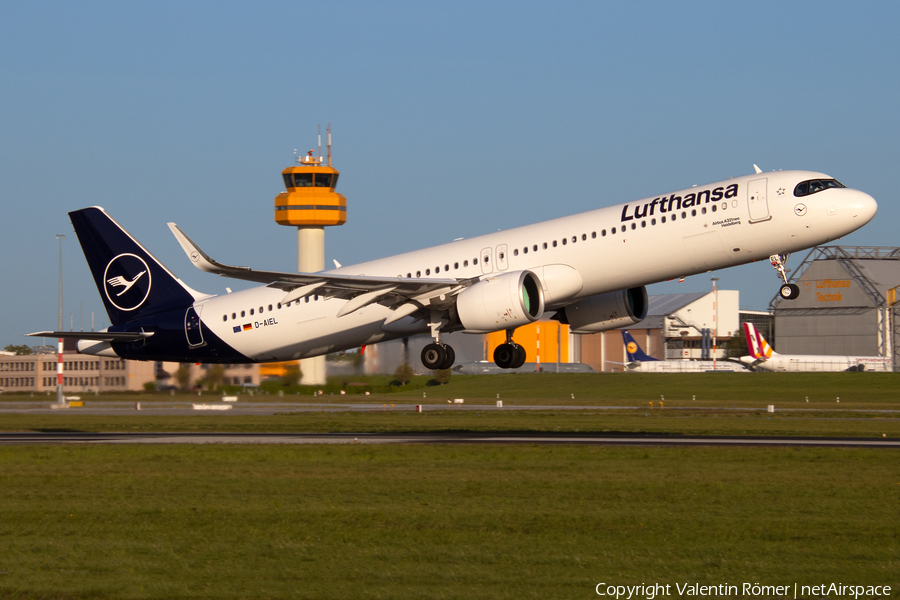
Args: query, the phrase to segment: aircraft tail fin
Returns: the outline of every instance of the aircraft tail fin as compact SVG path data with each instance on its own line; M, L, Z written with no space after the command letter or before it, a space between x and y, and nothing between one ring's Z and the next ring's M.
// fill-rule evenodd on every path
M765 339L759 332L752 323L744 323L744 327L750 353L753 358L759 360L766 360L776 354L772 348Z
M749 354L752 358L757 360L761 358L760 350L756 335L754 324L745 322L743 325L748 346Z
M636 362L657 361L660 359L653 358L645 354L628 330L622 330L623 342L624 340L628 362Z
M761 358L768 359L777 354L774 350L768 343L757 329L756 334L760 350Z
M191 289L176 277L100 207L91 207L68 213L112 324L121 325L151 315L177 309L185 309L198 300L206 296Z

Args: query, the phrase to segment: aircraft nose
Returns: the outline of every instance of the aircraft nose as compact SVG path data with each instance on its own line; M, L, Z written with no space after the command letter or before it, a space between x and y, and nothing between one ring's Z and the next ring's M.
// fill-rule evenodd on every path
M851 208L854 220L858 219L861 225L869 222L874 217L877 212L877 202L869 195L861 191L854 190L854 195L851 201Z

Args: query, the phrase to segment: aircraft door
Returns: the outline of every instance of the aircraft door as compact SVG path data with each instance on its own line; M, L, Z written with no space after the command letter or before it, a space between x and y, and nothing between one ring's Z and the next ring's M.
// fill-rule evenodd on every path
M771 219L767 199L767 178L754 180L749 182L748 187L748 198L749 222L751 223L763 221Z
M508 267L507 244L504 244L497 246L496 250L497 260L497 266L498 270L505 271Z
M189 307L186 312L185 319L185 332L188 344L190 348L197 348L206 345L202 335L201 322L198 312L193 307Z
M492 261L492 248L486 248L481 251L480 257L482 268L482 272L485 274L492 272L493 268Z

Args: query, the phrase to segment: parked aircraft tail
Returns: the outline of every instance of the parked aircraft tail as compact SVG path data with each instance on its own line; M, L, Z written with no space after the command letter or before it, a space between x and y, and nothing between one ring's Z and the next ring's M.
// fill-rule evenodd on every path
M192 290L176 277L100 207L92 207L70 212L69 215L112 325L122 325L145 317L179 309L185 310L204 295Z
M772 348L765 339L759 332L752 323L744 323L744 328L748 344L750 356L758 360L766 360L776 354Z
M657 361L660 359L653 358L645 354L628 330L622 330L623 342L624 340L628 362L636 362Z

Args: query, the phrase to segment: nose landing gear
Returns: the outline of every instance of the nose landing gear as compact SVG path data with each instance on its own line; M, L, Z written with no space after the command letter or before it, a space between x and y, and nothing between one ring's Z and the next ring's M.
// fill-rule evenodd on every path
M775 254L770 256L770 262L778 273L778 275L784 282L779 291L779 294L783 299L790 300L796 299L800 293L799 286L788 282L787 276L788 270L785 265L790 254L785 253L783 254Z

